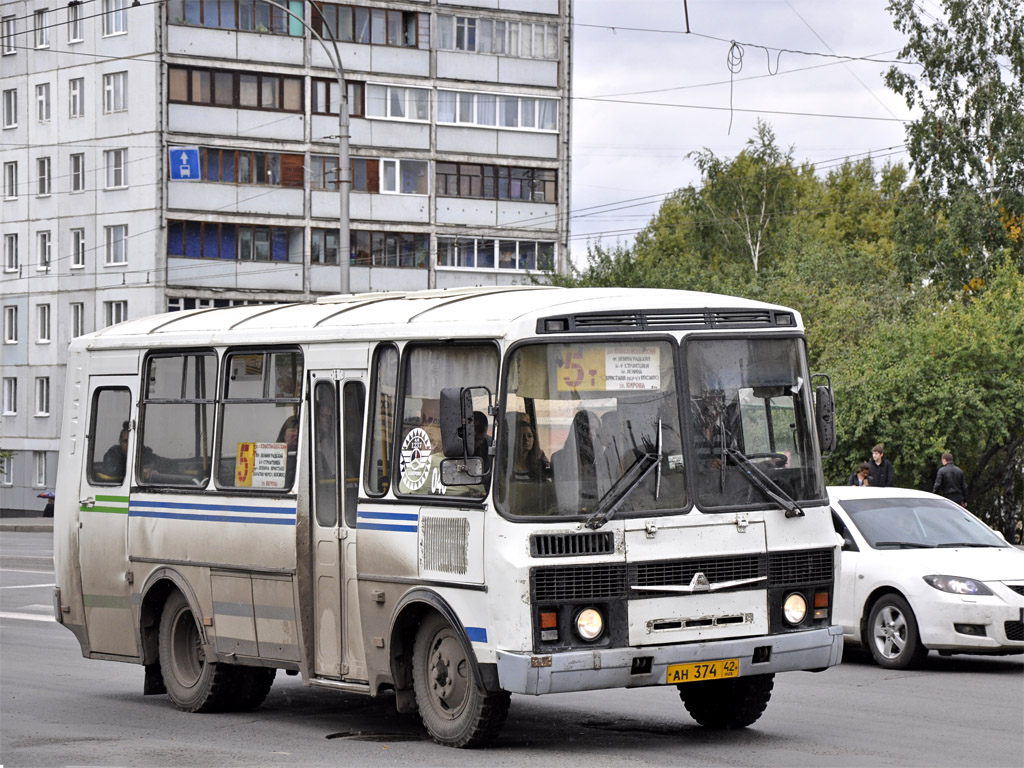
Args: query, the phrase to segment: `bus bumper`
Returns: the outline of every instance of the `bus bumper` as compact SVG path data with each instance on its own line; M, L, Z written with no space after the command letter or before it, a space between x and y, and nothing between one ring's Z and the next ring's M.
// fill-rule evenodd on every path
M738 658L741 676L800 670L821 670L838 664L841 660L843 645L842 628L837 625L825 628L778 635L669 646L581 650L544 654L497 651L497 670L501 688L512 693L538 695L550 693L646 686L666 684L668 665ZM761 661L754 662L755 648Z

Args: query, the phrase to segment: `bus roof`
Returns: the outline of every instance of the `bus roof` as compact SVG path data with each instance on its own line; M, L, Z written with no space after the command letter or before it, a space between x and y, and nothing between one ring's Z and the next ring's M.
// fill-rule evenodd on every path
M125 347L258 342L267 343L271 331L275 342L337 339L341 330L356 338L404 338L503 337L510 334L533 335L541 319L558 318L548 332L643 331L691 330L737 328L800 329L800 314L784 307L735 297L700 292L628 288L564 288L548 286L503 286L325 296L314 302L250 305L171 312L126 321L79 338L87 348Z

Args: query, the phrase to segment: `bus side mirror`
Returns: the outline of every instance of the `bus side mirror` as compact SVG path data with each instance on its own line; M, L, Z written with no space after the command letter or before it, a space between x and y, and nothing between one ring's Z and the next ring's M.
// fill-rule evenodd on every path
M446 457L457 458L465 458L472 454L475 442L472 394L470 388L461 388L454 387L441 389L440 406L440 421L443 453Z
M829 385L816 386L815 393L815 416L820 448L823 454L830 454L837 448L837 435L836 431L834 397L833 391Z

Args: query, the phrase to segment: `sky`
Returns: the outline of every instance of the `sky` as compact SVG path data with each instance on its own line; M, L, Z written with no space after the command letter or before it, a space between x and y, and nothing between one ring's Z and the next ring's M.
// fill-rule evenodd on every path
M570 248L577 267L585 264L587 244L599 240L605 247L630 243L636 231L649 222L665 194L701 180L690 153L708 148L719 157L735 157L754 134L758 116L772 126L779 147L792 150L795 162L811 161L822 174L845 158L860 159L870 152L879 164L888 160L906 162L904 122L912 116L903 99L886 88L881 77L890 65L873 61L849 61L782 51L778 49L893 61L906 40L893 26L886 0L686 0L690 32L688 36L683 0L574 0ZM939 15L936 0L921 0L923 11ZM743 46L733 50L733 74L728 63L732 40ZM824 116L775 114L771 112L811 113Z

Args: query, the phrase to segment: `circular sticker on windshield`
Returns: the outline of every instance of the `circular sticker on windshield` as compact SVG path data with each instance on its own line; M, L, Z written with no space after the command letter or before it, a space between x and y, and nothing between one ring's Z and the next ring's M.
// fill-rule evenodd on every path
M401 452L401 465L400 470L403 482L408 490L415 491L424 485L429 475L430 463L431 443L428 435L422 428L414 428L407 435L404 440Z

